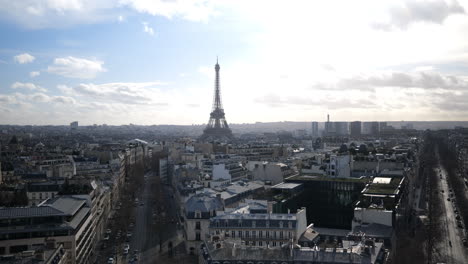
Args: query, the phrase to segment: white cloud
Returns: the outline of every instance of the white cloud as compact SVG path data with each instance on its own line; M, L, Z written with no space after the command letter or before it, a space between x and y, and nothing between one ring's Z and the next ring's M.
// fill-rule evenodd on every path
M150 27L147 22L142 22L143 27L143 31L146 33L148 33L148 34L153 36L154 35L154 31L153 28Z
M143 105L147 104L158 105L163 105L168 101L163 101L162 94L158 87L165 84L160 82L144 82L142 83L107 83L103 84L83 83L73 87L70 87L63 85L58 86L59 90L68 95L83 96L89 98L94 101L105 102L118 102L124 104L130 104Z
M215 14L215 1L205 0L177 1L153 0L121 0L122 4L129 6L140 12L155 15L166 16L164 17L171 18L177 16L189 20L196 21L207 20L211 16Z
M68 57L56 58L52 65L48 66L47 72L63 76L72 78L89 79L95 78L98 73L105 72L106 70L103 66L104 62L97 60L91 60L69 56Z
M31 78L32 78L36 77L40 75L40 72L38 71L31 71L33 72L29 72L31 73L29 74Z
M372 24L374 28L383 30L406 29L412 24L419 22L442 24L449 16L457 14L465 14L465 10L457 0L433 0L429 1L396 1L389 9L389 17L387 22L376 22Z
M168 18L179 17L187 20L198 21L206 20L210 17L215 14L215 1L209 0L174 1L160 0L65 0L24 0L18 1L4 0L0 0L0 15L4 18L15 22L25 27L34 29L47 28L58 28L72 26L78 24L86 24L97 23L105 21L115 21L116 16L120 22L119 15L123 8L155 16L163 16Z
M45 92L48 91L44 88L40 86L36 85L32 83L28 83L16 82L11 85L11 88L16 89L27 89L33 91L38 91Z
M314 83L311 88L329 90L371 90L377 88L397 87L402 88L440 89L453 90L468 89L468 82L465 77L460 77L452 75L446 75L431 71L423 71L421 70L413 73L397 72L378 72L370 74L339 78L335 82L329 83Z
M35 57L27 53L25 53L14 56L15 63L16 62L20 64L25 64L33 62L35 59Z
M121 15L118 16L118 21L121 22L125 21L124 20L124 17Z

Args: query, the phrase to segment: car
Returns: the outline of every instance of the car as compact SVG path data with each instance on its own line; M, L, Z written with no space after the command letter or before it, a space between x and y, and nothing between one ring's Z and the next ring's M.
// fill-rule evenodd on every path
M112 233L111 229L107 229L106 232L106 234L111 234Z
M139 259L138 255L136 253L133 257L134 261L138 261Z
M115 261L114 260L112 257L109 257L107 263L110 264L114 264Z
M136 249L133 251L134 255L135 255L139 253L139 251L140 250Z
M126 236L129 237L133 236L132 235L132 233L131 232L127 232Z
M130 245L129 244L125 244L124 246L124 250L125 249L129 250L130 249Z
M140 206L143 206L144 204L144 202L142 202L141 201Z
M106 234L103 239L103 240L107 240L106 241L110 239L110 236L107 234Z
M128 255L129 253L129 249L124 249L123 251L123 255Z

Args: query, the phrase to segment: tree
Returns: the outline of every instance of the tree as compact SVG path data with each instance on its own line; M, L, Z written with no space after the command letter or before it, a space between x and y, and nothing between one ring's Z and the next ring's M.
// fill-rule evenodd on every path
M359 147L358 152L365 155L368 155L369 152L366 145L365 144L361 144Z

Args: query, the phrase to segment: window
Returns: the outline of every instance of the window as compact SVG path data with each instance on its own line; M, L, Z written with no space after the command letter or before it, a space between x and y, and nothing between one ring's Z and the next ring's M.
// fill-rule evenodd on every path
M231 234L232 238L235 238L235 231L231 231Z
M280 236L279 234L281 240L282 238L283 240L283 231L280 231Z
M252 237L255 238L256 238L256 231L252 231Z
M277 246L276 241L273 241L273 247L276 247Z
M250 234L249 235L249 231L245 231L245 237L248 238L249 238Z
M196 230L200 230L201 228L200 222L198 220L196 223L196 227L195 228Z
M273 237L275 240L277 236L276 235L276 231L272 231L273 233Z
M283 244L282 240L281 242L280 240L279 245L282 246Z
M241 238L242 238L242 231L238 231L238 237Z
M196 212L195 210L195 218L201 218L201 212L197 210Z
M289 230L288 235L289 240L291 237L292 239L292 234Z
M200 233L196 233L196 238L194 239L198 241L201 240L201 238Z
M269 238L270 236L270 232L268 231L266 231L266 238Z
M259 241L258 243L261 248L263 245L262 241Z
M259 231L259 238L263 238L263 231Z

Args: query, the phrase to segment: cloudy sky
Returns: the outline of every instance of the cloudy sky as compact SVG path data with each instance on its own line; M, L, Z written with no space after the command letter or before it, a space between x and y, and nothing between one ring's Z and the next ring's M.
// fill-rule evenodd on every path
M418 1L332 1L328 1L172 0L0 0L0 124L67 124L77 119L81 124L200 124L207 123L212 102L214 85L214 65L218 55L221 68L222 97L228 123L249 123L259 121L324 121L328 112L333 120L395 120L468 120L468 2L444 0Z

